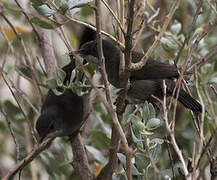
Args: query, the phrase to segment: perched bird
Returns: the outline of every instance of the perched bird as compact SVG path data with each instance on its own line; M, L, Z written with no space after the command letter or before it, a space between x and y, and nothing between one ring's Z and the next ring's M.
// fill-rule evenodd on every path
M71 137L76 136L84 122L87 118L89 111L89 96L79 96L74 93L70 90L65 90L63 94L58 96L54 94L53 90L49 90L41 109L41 113L36 123L36 129L39 135L41 141L47 137L54 137L69 136ZM96 35L96 32L88 28L84 28L84 30L79 41L79 47L88 41L95 39ZM75 61L72 55L70 55L71 61L70 63L62 68L66 75L65 79L63 83L66 85L67 81L70 81L71 73L75 66Z
M175 87L175 83L173 80L179 76L178 70L175 66L159 62L151 58L149 58L145 66L142 67L142 69L131 72L130 81L130 87L128 91L128 95L134 98L141 100L150 100L153 95L160 98L163 97L163 81L164 79L167 87L167 96L172 96L173 91ZM117 47L110 42L106 40L102 40L103 49L103 53L105 58L105 64L106 70L108 77L110 83L117 88L122 88L121 85L119 75L120 51ZM96 69L98 69L100 64L97 47L97 41L93 40L82 45L80 49L76 52L80 55ZM193 112L198 113L202 111L201 104L198 102L186 92L181 88L179 95L178 100L187 108L192 110ZM132 51L132 62L137 63L143 56L143 54L138 52Z
M81 97L72 92L70 89L66 89L63 94L58 96L54 94L53 90L49 90L41 109L41 113L36 123L36 129L39 135L41 141L46 137L51 137L72 136L76 136L84 122L88 111L88 96ZM70 80L71 72L74 68L74 63L71 63L66 66L62 68L66 73L65 83Z

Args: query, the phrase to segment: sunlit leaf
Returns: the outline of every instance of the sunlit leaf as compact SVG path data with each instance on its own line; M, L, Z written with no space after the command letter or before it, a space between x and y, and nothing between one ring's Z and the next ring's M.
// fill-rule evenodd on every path
M145 126L143 122L142 123L138 116L132 115L131 116L131 122L135 125L136 125L139 130L141 131L145 130L146 127Z
M88 151L92 154L97 161L103 164L106 164L107 160L106 159L103 155L99 150L92 146L87 145L85 146Z
M53 29L61 26L61 24L60 24L55 21L45 17L41 16L39 17L35 17L31 18L31 22L32 22L37 25L43 28L48 29Z
M20 34L23 35L28 34L32 32L32 28L28 26L22 25L24 26L15 26L16 31ZM12 29L13 28L8 27L4 27L3 30L6 36L9 41L12 41L16 39L16 36Z
M24 75L30 78L32 78L32 76L31 69L27 66L20 66L19 69Z
M148 165L150 163L150 159L143 154L145 153L136 153L135 156L135 163L137 167L140 171L141 172L142 170L146 170L145 169Z
M43 0L31 0L29 1L33 4L32 5L36 6L40 6L44 4Z
M56 80L57 79L51 78L46 80L46 85L47 85L49 89L54 89L58 86Z
M5 100L7 101L4 101L4 106L8 115L13 116L14 116L21 113L21 110L9 100Z
M49 8L49 6L45 5L44 4L40 6L33 4L33 6L38 13L43 16L48 17L52 16L55 12L54 10Z
M97 166L94 170L94 176L97 177L100 173L104 166L105 165L100 164L98 165Z
M157 118L151 118L153 119L149 119L146 125L147 128L150 129L154 129L158 128L161 124L161 120Z
M61 68L57 67L56 70L57 82L58 86L62 86L66 76L65 70L64 72Z
M181 23L177 22L176 22L171 26L171 30L174 34L178 34L181 30Z
M121 153L117 153L118 158L120 161L122 165L123 163L123 165L126 169L126 156L125 155ZM136 165L132 164L132 174L135 175L141 175L141 174L135 166Z
M96 142L96 146L99 148L103 148L108 149L110 144L110 140L106 134L101 131L97 130L92 130L91 133L93 137L94 141L95 144Z

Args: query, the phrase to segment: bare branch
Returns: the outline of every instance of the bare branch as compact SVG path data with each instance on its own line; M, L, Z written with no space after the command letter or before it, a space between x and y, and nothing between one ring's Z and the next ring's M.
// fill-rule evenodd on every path
M182 0L176 0L172 6L169 13L166 17L166 19L162 28L161 27L161 32L159 34L156 38L151 47L150 47L146 53L140 61L141 62L135 63L130 64L130 67L129 67L131 71L133 71L141 69L146 63L148 59L151 55L157 46L160 41L160 40L163 36L168 26L172 19L173 15L178 7L179 7L179 5L181 1Z
M102 1L104 4L108 9L117 22L123 34L125 34L125 31L123 25L116 15L115 14L114 12L105 0L102 0Z
M169 127L168 116L168 112L166 106L166 88L165 79L163 82L163 90L164 94L163 103L163 109L165 125L168 133L171 139L171 143L176 153L177 154L182 165L182 167L185 177L187 180L191 180L191 176L189 176L189 173L186 165L185 162L184 158L181 151L176 142L175 136L174 135L174 131Z
M32 161L44 150L49 147L51 143L55 138L48 138L42 142L38 147L37 143L34 147L34 148L31 153L28 154L27 157L26 157L21 161L14 166L8 173L4 178L3 176L3 180L9 180L13 179L13 178L16 174L17 172L21 170Z
M81 143L82 141L80 134L78 134L78 135L70 140L71 142L72 149L73 155L73 160L72 164L75 169L75 173L78 175L81 180L92 180L92 173L91 173L86 154L83 144Z

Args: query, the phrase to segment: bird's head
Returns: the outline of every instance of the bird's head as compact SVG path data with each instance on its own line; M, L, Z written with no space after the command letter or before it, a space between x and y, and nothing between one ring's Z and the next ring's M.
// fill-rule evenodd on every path
M44 138L51 137L56 137L63 136L64 134L63 128L62 125L62 119L60 115L58 113L54 112L45 112L47 113L42 113L39 117L36 123L36 129L40 138L40 142L42 142Z
M95 68L98 69L99 65L100 67L100 62L98 54L97 41L98 40L94 40L86 43L82 45L80 49L75 53L79 54L82 57ZM102 40L103 53L106 62L113 60L113 55L117 54L117 50L119 52L118 50L113 44L106 40Z

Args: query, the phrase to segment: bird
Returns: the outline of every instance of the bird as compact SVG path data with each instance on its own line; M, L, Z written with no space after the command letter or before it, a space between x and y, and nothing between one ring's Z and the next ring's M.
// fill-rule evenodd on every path
M73 92L69 89L66 89L62 94L58 96L54 94L53 90L49 90L46 96L42 106L40 115L36 122L36 129L40 138L41 143L45 138L50 137L56 137L69 136L70 138L74 137L79 133L80 129L87 118L89 114L89 96L79 96ZM71 76L71 72L76 68L74 56L70 53L69 54L71 62L63 67L62 69L66 74L63 84L66 85L70 80ZM88 28L84 28L80 39L77 47L81 47L81 45L91 40L95 39L96 35L96 32Z
M70 89L66 89L61 95L57 95L51 90L49 90L47 95L44 101L41 109L41 113L37 120L36 125L36 129L40 138L41 143L45 138L50 137L59 137L66 136L73 137L77 135L86 118L89 108L88 104L89 98L88 96L79 96ZM71 72L75 67L74 62L73 62L61 68L66 72L66 77L64 81L64 85L68 80L69 81L71 76Z
M130 82L130 86L128 92L129 96L138 100L147 101L151 100L153 95L159 98L163 98L163 80L165 80L166 88L166 95L171 97L176 84L173 80L178 78L179 76L178 68L174 65L167 64L157 61L150 57L147 62L140 70L132 71L129 78ZM105 64L106 72L108 77L108 81L116 88L123 88L119 77L120 51L115 45L107 40L102 39L102 43L103 53L105 60ZM97 47L97 40L93 40L83 44L80 48L76 53L82 57L98 71L100 64ZM182 89L181 89L177 100L187 108L191 110L195 113L199 113L203 110L201 104L190 95ZM132 62L134 63L139 62L144 55L140 52L132 51ZM176 90L175 93L176 96Z

